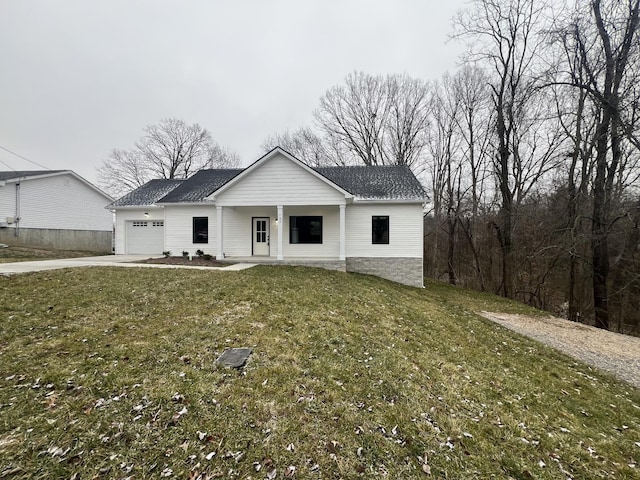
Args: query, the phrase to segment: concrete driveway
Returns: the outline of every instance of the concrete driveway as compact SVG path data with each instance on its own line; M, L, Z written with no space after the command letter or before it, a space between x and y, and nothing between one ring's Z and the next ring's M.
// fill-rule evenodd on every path
M0 275L8 275L32 272L76 267L107 266L146 268L181 268L205 270L215 270L236 271L241 270L255 266L255 264L243 263L230 265L226 267L183 266L177 265L151 264L132 263L150 258L149 255L104 255L106 256L85 257L36 261L19 262L11 263L0 263Z

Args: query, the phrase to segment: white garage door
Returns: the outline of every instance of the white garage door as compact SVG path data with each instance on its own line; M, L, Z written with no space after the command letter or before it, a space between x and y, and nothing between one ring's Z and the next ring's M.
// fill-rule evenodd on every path
M130 221L126 222L126 254L155 254L160 255L164 249L164 221L157 221L146 220L144 221Z

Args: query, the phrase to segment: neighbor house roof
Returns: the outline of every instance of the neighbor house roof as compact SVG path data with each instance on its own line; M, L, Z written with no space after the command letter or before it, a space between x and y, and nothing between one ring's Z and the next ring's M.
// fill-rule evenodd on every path
M120 198L106 207L108 208L134 206L152 206L163 197L186 181L183 179L154 179Z
M393 165L391 166L343 166L314 168L316 171L356 197L364 199L399 200L424 200L427 196L422 186L413 174L407 165Z
M199 171L182 184L168 193L162 198L157 201L159 203L198 202L202 202L205 198L243 171L243 169L206 169Z
M40 179L65 175L71 176L103 196L110 201L114 199L109 195L82 177L71 170L33 170L31 171L0 171L0 182L18 183L24 181L34 179Z
M0 171L0 180L4 180L7 181L39 176L55 174L61 173L67 170L44 170L42 171Z

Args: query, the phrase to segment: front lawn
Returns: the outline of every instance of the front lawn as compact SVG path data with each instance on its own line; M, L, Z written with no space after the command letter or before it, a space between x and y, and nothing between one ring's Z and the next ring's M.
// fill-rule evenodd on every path
M239 272L106 268L68 269L0 278L0 478L372 478L637 478L640 453L640 391L474 315L479 310L522 312L526 307L490 296L429 282L425 290L406 287L372 277L298 267L262 266ZM252 347L250 361L240 372L215 366L215 360L227 347Z
M29 261L33 261L70 258L83 257L101 255L107 255L103 252L93 252L70 250L61 250L37 248L14 246L10 246L0 248L0 263L7 263Z

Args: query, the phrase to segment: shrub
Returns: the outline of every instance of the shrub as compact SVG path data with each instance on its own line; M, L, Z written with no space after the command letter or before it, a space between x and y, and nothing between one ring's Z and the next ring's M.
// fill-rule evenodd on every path
M187 251L182 251L182 255L185 259L186 258L189 256L189 252Z
M203 257L206 260L211 260L213 258L211 254L204 254Z
M204 256L204 252L202 250L198 249L196 252L196 254L198 257L202 257Z
M167 257L171 256L171 251L166 250L168 251L163 251L162 253L165 258L169 258Z

